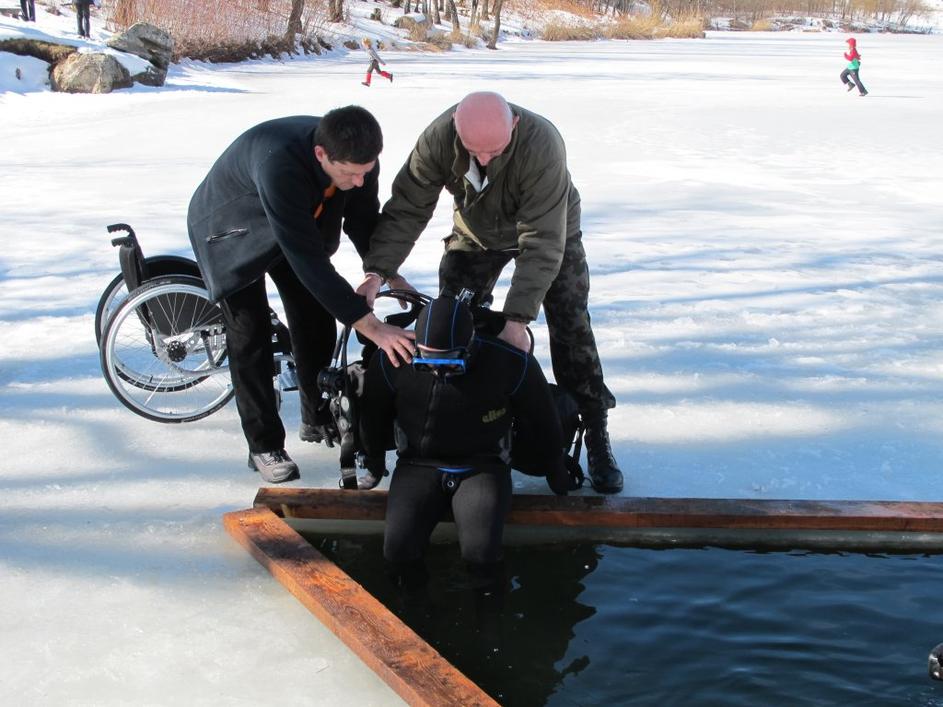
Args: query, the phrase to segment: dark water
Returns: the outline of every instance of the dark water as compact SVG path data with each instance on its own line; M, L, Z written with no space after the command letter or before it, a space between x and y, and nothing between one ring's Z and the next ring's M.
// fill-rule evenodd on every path
M943 623L938 619L943 586L943 555L870 555L850 553L760 552L712 548L656 550L601 544L557 543L506 548L507 590L500 598L474 592L455 545L433 545L427 558L432 577L425 591L406 592L392 585L383 572L380 537L308 538L477 684L503 705L943 705L943 684L927 677L927 653L943 639Z

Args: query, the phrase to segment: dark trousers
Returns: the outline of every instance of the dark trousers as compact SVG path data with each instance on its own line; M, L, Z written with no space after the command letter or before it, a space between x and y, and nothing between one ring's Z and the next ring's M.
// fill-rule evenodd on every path
M20 18L25 21L31 21L35 22L35 0L20 0L21 11Z
M473 567L489 567L501 561L504 520L510 508L512 485L509 467L497 467L463 478L454 492L445 491L442 482L443 473L434 467L408 463L400 460L392 476L386 510L386 526L384 536L384 557L390 564L406 566L419 562L423 558L431 534L447 508L451 508L456 524L462 557Z
M278 413L273 378L273 355L271 318L264 277L221 301L227 325L227 342L231 375L243 430L251 453L283 449L285 442L285 430ZM267 271L281 296L287 319L299 386L302 420L311 424L316 423L316 410L320 397L317 386L317 374L331 361L337 333L335 320L301 283L286 261L282 260Z
M842 81L846 86L852 83L858 88L860 94L866 94L867 92L860 79L858 70L857 70L847 68L842 71L840 77Z
M567 240L560 271L547 292L543 303L549 334L552 367L557 384L572 395L584 417L595 417L615 406L615 398L604 383L602 367L592 329L588 305L590 284L588 268L580 234ZM490 294L503 268L517 254L498 251L471 251L447 250L440 263L439 278L442 294L456 296L463 287L474 291L478 299Z
M75 4L78 27L78 34L86 38L90 37L90 3L79 2Z

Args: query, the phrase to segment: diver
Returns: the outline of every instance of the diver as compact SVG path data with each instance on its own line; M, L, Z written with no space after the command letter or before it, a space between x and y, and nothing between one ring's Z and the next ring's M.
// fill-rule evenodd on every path
M365 378L360 420L360 439L367 456L383 456L391 426L398 456L388 495L383 553L394 582L403 586L420 586L428 579L423 559L432 531L449 508L454 516L462 555L476 589L495 588L503 583L502 548L504 521L510 507L512 491L510 456L512 425L515 418L527 417L530 429L540 430L541 464L552 492L565 496L571 484L564 458L564 438L547 380L534 356L493 337L477 333L472 313L465 303L448 296L432 300L419 314L415 329L417 354L411 365L394 367L382 350L372 357Z

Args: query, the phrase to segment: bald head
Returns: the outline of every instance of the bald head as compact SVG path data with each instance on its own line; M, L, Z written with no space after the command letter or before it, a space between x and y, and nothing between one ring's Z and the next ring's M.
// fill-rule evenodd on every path
M506 149L511 140L512 132L518 120L503 97L494 92L478 92L467 95L458 105L454 115L454 121L459 138L471 156L484 166Z

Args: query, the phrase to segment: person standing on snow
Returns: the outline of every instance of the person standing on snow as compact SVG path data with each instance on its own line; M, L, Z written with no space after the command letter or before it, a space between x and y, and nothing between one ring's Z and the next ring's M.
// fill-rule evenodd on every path
M79 37L90 38L90 8L94 0L74 0L74 4L76 11L78 30Z
M381 58L373 47L370 38L363 38L362 45L369 54L371 61L367 71L365 80L361 83L368 87L371 85L372 72L376 71L383 77L388 79L392 82L393 78L393 74L380 69L381 64L385 66L386 62Z
M20 0L21 13L19 18L26 22L36 22L35 13L35 0Z
M840 75L841 80L846 86L846 90L850 91L857 86L860 97L868 94L859 77L859 71L861 60L861 56L858 52L856 46L856 39L852 37L846 40L849 49L843 56L849 63Z

